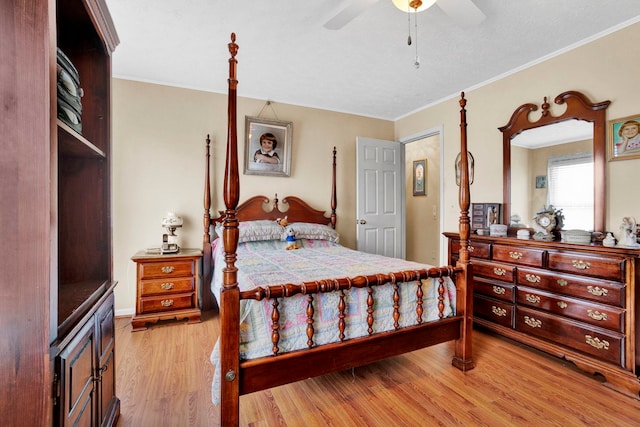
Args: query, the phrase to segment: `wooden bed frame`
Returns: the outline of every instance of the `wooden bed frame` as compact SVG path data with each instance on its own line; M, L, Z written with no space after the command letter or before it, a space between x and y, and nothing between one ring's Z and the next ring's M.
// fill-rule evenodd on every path
M312 208L300 198L292 196L285 197L281 202L289 208L281 211L276 197L271 204L266 196L256 196L239 205L239 181L236 110L237 84L236 75L238 46L235 42L235 34L231 34L229 67L228 124L224 185L224 200L226 208L219 217L212 217L210 211L211 197L209 167L209 141L207 137L204 205L203 274L205 287L209 286L212 275L212 254L209 227L216 221L223 223L222 239L225 253L223 284L219 304L221 331L220 341L221 363L221 422L223 426L239 425L239 399L241 395L317 376L366 364L443 342L456 340L452 364L464 372L474 367L472 356L472 322L471 267L467 250L470 230L469 209L469 176L467 160L466 116L464 92L461 97L461 163L459 196L460 214L459 227L461 246L458 265L420 270L316 281L299 284L286 284L245 292L239 290L235 263L240 220L273 219L287 215L290 222L299 221L327 224L335 228L336 220L336 149L333 150L333 173L330 217ZM250 360L240 360L239 352L240 299L284 298L297 294L312 295L319 293L349 289L353 287L394 286L396 282L451 275L457 291L455 316L394 330L292 352ZM278 319L275 315L272 338L276 347L278 340ZM313 306L307 317L312 326ZM307 332L313 334L313 325ZM419 301L417 311L422 311Z

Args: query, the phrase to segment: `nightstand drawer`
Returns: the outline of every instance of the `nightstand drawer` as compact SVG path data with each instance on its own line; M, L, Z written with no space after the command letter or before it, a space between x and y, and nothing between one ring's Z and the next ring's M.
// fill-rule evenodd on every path
M173 294L154 297L139 298L140 314L152 313L166 311L171 311L175 310L195 307L194 293L190 293L186 294Z
M160 262L147 262L139 264L139 278L142 279L169 277L178 277L193 276L195 273L195 263L190 260L164 260Z
M161 294L165 295L175 293L179 293L190 292L194 290L195 280L194 278L172 278L174 279L158 280L157 279L151 280L147 280L141 281L140 285L139 294L141 297Z

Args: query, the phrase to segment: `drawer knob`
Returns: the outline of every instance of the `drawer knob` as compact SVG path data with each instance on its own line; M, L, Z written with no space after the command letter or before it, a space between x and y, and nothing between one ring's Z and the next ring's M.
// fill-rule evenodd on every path
M468 245L468 248L467 248L469 252L472 252L470 253L474 252L474 248L475 249L472 245Z
M174 283L172 282L165 282L160 285L162 289L166 290L170 290L174 288Z
M523 255L522 253L513 251L510 251L509 254L510 258L517 260L521 259Z
M502 287L494 285L493 288L493 292L496 294L500 295L504 295L506 291L506 289Z
M504 276L506 272L506 270L502 268L497 268L497 267L493 269L494 274L498 276Z
M526 316L524 316L524 323L533 328L541 328L542 322L539 320L532 317Z
M526 274L525 277L528 282L533 283L538 283L541 281L541 277L533 274Z
M572 263L575 268L581 270L585 270L589 269L591 265L590 262L581 260L572 260Z
M558 301L557 304L558 307L562 309L564 309L568 307L568 304L562 301Z
M172 273L175 269L175 267L173 266L163 266L161 269L162 272L166 274Z
M601 340L597 337L593 337L589 335L585 335L585 339L586 343L597 349L601 349L608 350L609 348L609 342L605 340Z
M605 296L608 294L608 290L606 289L601 288L597 286L593 286L589 285L586 290L593 295L598 296Z
M608 317L606 313L602 313L596 310L596 311L591 310L587 310L587 313L589 317L595 320L600 321L605 321L609 318Z
M540 301L540 297L536 295L526 294L525 297L527 301L534 304L538 304Z
M169 299L165 300L161 300L161 305L164 307L170 307L174 304L174 300L172 299Z
M496 315L502 317L506 316L507 312L504 308L493 306L492 307L492 312Z
M568 282L566 280L562 279L558 279L557 282L557 284L563 287L568 285Z

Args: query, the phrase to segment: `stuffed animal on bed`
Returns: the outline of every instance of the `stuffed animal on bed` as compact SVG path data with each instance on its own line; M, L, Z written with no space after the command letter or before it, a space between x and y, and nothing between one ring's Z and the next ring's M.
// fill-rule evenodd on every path
M283 227L286 227L288 224L288 219L286 215L284 218L278 218L276 219L276 223Z
M295 232L291 226L287 226L285 229L285 234L286 248L287 250L291 250L298 249L299 245L296 243L296 239Z

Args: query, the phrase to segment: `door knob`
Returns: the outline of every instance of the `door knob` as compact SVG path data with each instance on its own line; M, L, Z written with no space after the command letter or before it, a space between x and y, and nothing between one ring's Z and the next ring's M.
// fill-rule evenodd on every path
M356 220L357 224L366 224L366 220Z

